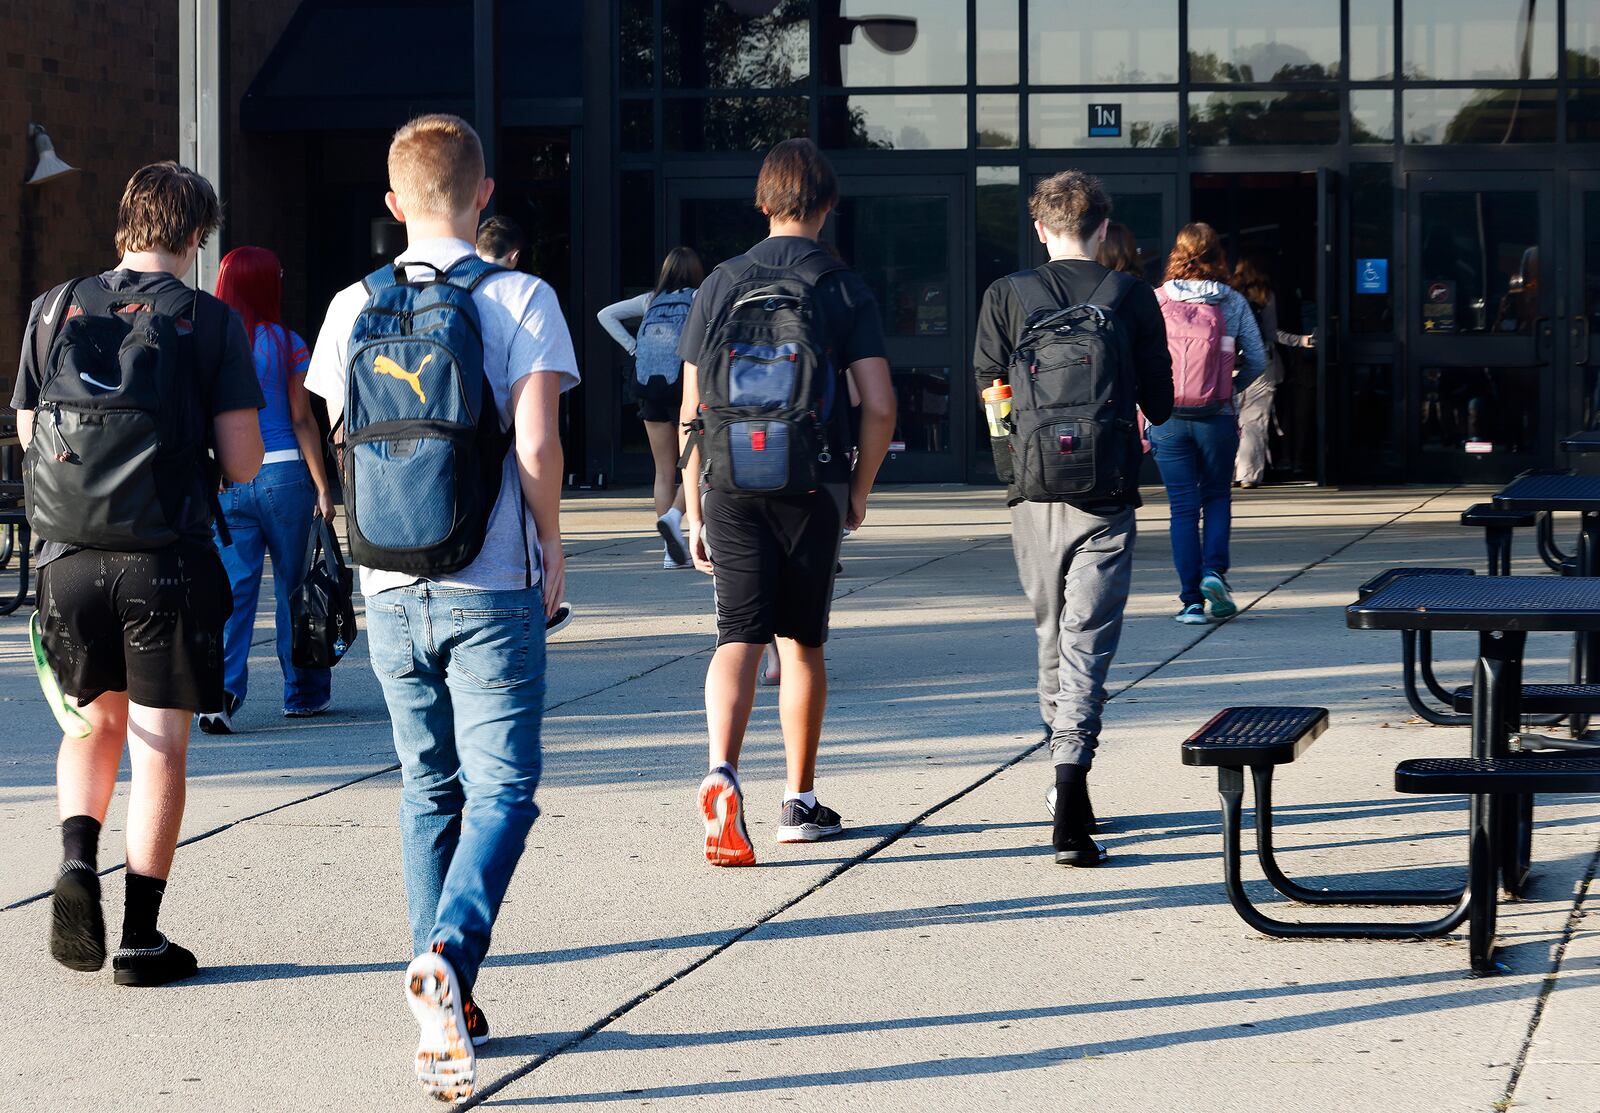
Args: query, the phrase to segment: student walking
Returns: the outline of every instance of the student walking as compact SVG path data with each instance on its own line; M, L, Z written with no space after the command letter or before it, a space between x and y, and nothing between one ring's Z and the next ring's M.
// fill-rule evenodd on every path
M1141 449L1135 421L1134 403L1152 420L1165 420L1172 406L1172 379L1162 319L1150 285L1095 261L1106 232L1112 203L1098 179L1070 169L1039 182L1029 201L1035 232L1048 251L1048 263L995 282L985 293L977 324L973 367L986 402L997 468L1008 484L1014 552L1020 580L1035 613L1039 707L1054 763L1054 782L1046 796L1054 818L1053 847L1058 864L1094 867L1106 854L1092 837L1094 818L1086 781L1100 737L1106 678L1119 642L1131 580Z
M896 409L877 306L866 284L816 242L839 193L833 168L808 139L789 139L769 151L756 182L755 204L769 218L769 238L714 270L694 301L681 341L684 388L681 417L688 434L684 486L694 565L715 578L718 641L705 688L711 767L698 792L707 860L714 865L754 865L756 858L743 818L743 794L737 770L764 649L775 637L781 662L779 704L787 767L786 790L777 828L778 842L815 841L841 832L844 819L817 800L814 777L827 693L824 651L842 528L858 529L867 516L867 500L893 434ZM861 399L860 440L853 445L847 413L847 368ZM853 473L850 466L852 446L859 451Z
M253 345L254 369L265 403L257 418L265 451L260 472L248 483L231 484L220 494L224 521L219 526L219 551L230 582L233 602L224 640L225 708L197 719L202 732L227 735L235 730L234 718L248 692L248 663L265 560L271 554L276 604L275 647L283 678L282 714L289 718L311 717L326 712L330 701L331 669L299 669L292 663L290 601L304 576L305 555L314 513L331 522L335 512L322 455L321 436L304 382L310 354L302 338L281 323L282 268L277 256L266 248L244 246L228 252L219 268L215 295L238 314ZM222 544L221 525L225 525L232 543Z
M387 208L406 227L408 246L395 261L333 297L314 352L306 387L327 400L343 450L350 540L366 600L370 655L386 700L402 770L401 847L414 953L404 987L421 1032L414 1067L424 1091L444 1101L470 1096L476 1079L473 1046L488 1039L488 1022L471 997L501 903L538 812L534 797L541 770L540 734L545 688L545 623L561 609L565 574L559 519L562 454L557 429L559 395L579 381L570 338L552 288L532 275L502 269L477 258L471 238L492 192L478 136L465 121L450 115L425 115L399 129L389 147Z
M1171 420L1153 423L1147 434L1168 495L1173 558L1179 576L1181 608L1174 620L1193 625L1230 618L1238 611L1226 579L1230 564L1231 478L1239 446L1238 415L1233 399L1266 370L1266 355L1253 312L1243 296L1227 284L1229 274L1220 239L1208 224L1192 223L1180 230L1168 260L1164 284L1158 293L1172 362L1174 401Z
M14 396L32 529L38 540L40 642L63 694L74 702L91 730L85 738L63 737L56 767L64 852L52 899L50 953L71 970L98 971L106 956L97 850L125 744L132 774L126 829L126 901L119 948L111 957L117 985L157 986L195 974L197 958L156 927L184 811L186 751L193 715L224 711L223 632L230 608L228 580L211 538L218 481L251 482L261 465L260 392L242 323L223 303L182 283L219 219L218 198L205 178L170 161L144 166L130 178L119 204L114 242L121 258L115 269L58 286L32 304Z
M666 255L653 291L605 307L598 312L599 323L635 361L632 387L654 460L654 504L656 527L664 541L663 569L676 569L692 567L683 521L685 495L679 487L677 422L682 396L682 358L677 350L696 291L704 281L704 270L699 255L690 247L676 246ZM630 332L624 322L638 320L637 333Z
M517 270L526 244L526 237L520 225L510 218L502 215L494 215L483 221L477 232L476 251L480 259L494 263L508 270Z
M1127 225L1114 221L1108 224L1105 236L1095 260L1108 269L1125 273L1143 279L1144 271L1137 242L1132 231Z
M1276 298L1269 278L1260 260L1248 254L1240 258L1234 269L1231 285L1245 297L1253 312L1266 354L1266 370L1238 396L1240 443L1234 470L1234 482L1242 488L1253 489L1262 483L1268 460L1268 441L1276 394L1285 377L1285 364L1277 345L1312 349L1315 336L1290 333L1279 328Z

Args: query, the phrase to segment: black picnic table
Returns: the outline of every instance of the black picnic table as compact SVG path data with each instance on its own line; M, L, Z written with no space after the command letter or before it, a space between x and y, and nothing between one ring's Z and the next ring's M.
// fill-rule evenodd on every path
M1566 435L1560 443L1561 450L1570 454L1583 454L1600 452L1600 430L1591 429L1579 431Z

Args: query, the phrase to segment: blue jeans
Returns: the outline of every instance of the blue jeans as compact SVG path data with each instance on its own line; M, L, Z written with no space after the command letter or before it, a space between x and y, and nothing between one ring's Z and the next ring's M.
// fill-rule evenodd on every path
M290 598L303 580L305 552L315 506L315 491L308 469L302 460L263 465L254 481L230 486L220 494L221 506L234 544L218 547L231 584L234 607L224 634L224 688L242 702L247 695L249 658L265 557L271 555L276 602L276 651L284 679L283 702L284 710L311 710L328 704L332 678L329 669L298 669L291 662Z
M1221 414L1202 418L1173 417L1164 424L1150 427L1148 435L1169 499L1171 539L1174 563L1180 580L1180 599L1185 606L1204 602L1199 584L1205 572L1227 573L1231 526L1231 482L1239 441L1238 418L1233 414Z
M414 953L424 953L437 943L470 990L489 947L493 923L538 811L533 799L541 771L540 733L545 689L545 648L542 592L539 587L505 591L450 589L422 583L379 593L366 599L369 653L385 697L403 777L400 817L403 862Z

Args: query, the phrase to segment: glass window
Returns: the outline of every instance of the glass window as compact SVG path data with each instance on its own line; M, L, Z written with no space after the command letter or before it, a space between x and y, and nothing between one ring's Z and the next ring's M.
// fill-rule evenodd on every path
M1539 450L1536 434L1540 391L1540 369L1535 367L1422 367L1421 371L1420 444L1424 451L1463 451L1485 452L1527 453Z
M826 22L823 33L832 39L824 48L823 83L828 86L863 87L907 85L965 85L967 72L967 21L965 0L838 0L839 18Z
M1347 383L1342 443L1349 448L1342 453L1340 479L1345 482L1382 484L1392 482L1404 467L1403 451L1398 433L1395 365L1387 363L1357 363L1343 367Z
M975 99L977 146L981 148L1017 148L1020 136L1019 109L1019 98L1013 94L977 94Z
M1420 257L1414 269L1420 331L1431 334L1530 334L1539 312L1539 196L1532 190L1425 191L1420 198Z
M980 84L1015 85L1019 79L1020 29L1019 13L1021 0L976 0L976 81Z
M1446 144L1551 142L1556 138L1555 113L1555 92L1551 89L1407 89L1402 94L1404 138L1409 144Z
M1023 202L1019 167L1013 166L978 166L976 170L976 292L980 297L993 284L1022 267L1018 251ZM988 466L993 460L987 425L982 421L974 421L973 426L973 459L981 475L993 476ZM998 452L1007 450L1004 440L996 442Z
M654 85L654 20L651 0L622 0L619 27L620 55L619 64L621 84L624 89L648 89Z
M620 142L622 151L628 153L647 153L653 150L654 141L653 128L653 101L641 99L625 99L620 102Z
M831 148L866 148L891 150L964 149L968 146L966 94L883 94L828 98L824 101L821 128L822 145Z
M741 0L662 0L663 73L667 87L698 88L785 88L807 80L810 69L810 44L809 3L805 0L778 0L754 4Z
M1198 93L1190 96L1189 139L1195 146L1227 146L1336 143L1339 138L1340 113L1338 93L1331 90L1299 90L1284 92L1259 91Z
M1568 76L1586 79L1600 78L1600 0L1567 0L1566 53L1566 71Z
M1587 357L1593 348L1593 339L1600 334L1600 192L1590 190L1583 193L1582 202L1583 223L1581 260L1583 313L1586 320L1585 336L1573 339L1580 347L1574 358ZM1583 401L1584 427L1589 429L1600 428L1600 366L1591 357L1586 364L1585 396Z
M1567 106L1568 112L1567 139L1574 142L1600 142L1600 88L1587 88L1582 87L1569 90Z
M1556 77L1555 3L1534 4L1526 0L1405 0L1402 10L1405 22L1402 44L1404 77L1415 80L1535 79Z
M780 140L808 133L809 115L806 97L765 97L715 98L673 98L662 101L665 148L670 151L762 151Z
M679 203L679 242L696 249L708 273L717 265L746 251L753 245L766 237L768 230L768 221L753 205L753 185L748 196L727 198L684 198ZM656 272L651 272L650 285L655 282ZM659 269L660 262L658 258L653 264Z
M1145 278L1154 285L1159 283L1164 272L1170 237L1165 226L1163 194L1156 192L1140 192L1113 190L1113 206L1112 219L1127 226L1134 237Z
M1176 93L1064 93L1036 94L1030 97L1029 130L1030 146L1042 148L1152 148L1177 146L1178 133L1178 106ZM1119 136L1089 135L1091 104L1114 103L1121 108L1121 132Z
M1394 91L1389 89L1353 89L1350 94L1351 131L1350 138L1353 144L1388 144L1394 141Z
M1190 80L1197 82L1255 82L1327 79L1339 75L1340 46L1339 5L1311 0L1190 0L1188 11Z
M1394 213L1395 189L1389 164L1353 164L1349 171L1351 218L1352 288L1349 301L1352 333L1392 333L1394 296L1392 282L1398 278L1399 269L1394 258Z
M1349 0L1349 43L1348 76L1355 81L1390 80L1394 73L1394 13L1393 0Z
M618 238L619 258L620 297L631 297L652 289L660 264L657 254L655 177L651 171L623 171L619 183L619 204L627 234ZM619 390L617 394L620 411L620 447L623 454L648 453L649 447L634 401ZM633 373L626 365L629 358L623 350L608 340L604 349L616 362L613 366L619 370L613 381L627 381Z
M1119 0L1113 3L1063 3L1059 0L1028 0L1028 44L1030 84L1123 84L1176 82L1178 67L1178 0Z
M950 262L947 254L951 201L947 195L895 195L848 196L839 206L834 226L841 257L862 276L876 297L887 336L946 336L953 327L950 314Z

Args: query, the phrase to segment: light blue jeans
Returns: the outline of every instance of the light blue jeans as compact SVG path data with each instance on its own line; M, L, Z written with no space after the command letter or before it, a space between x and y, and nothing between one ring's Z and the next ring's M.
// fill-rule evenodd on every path
M421 955L437 943L470 991L490 944L492 926L538 811L533 799L541 771L541 725L545 687L545 646L542 590L538 587L505 591L454 590L423 583L379 593L366 599L370 656L385 697L403 777L400 817L402 852L414 952Z
M264 464L253 482L232 485L219 496L233 544L222 546L219 533L216 541L232 587L233 609L224 634L224 688L243 702L248 690L248 663L265 560L269 554L273 565L276 602L276 652L283 675L283 709L308 711L328 704L332 679L328 669L296 669L291 660L290 598L303 580L305 552L315 506L315 489L304 461Z

